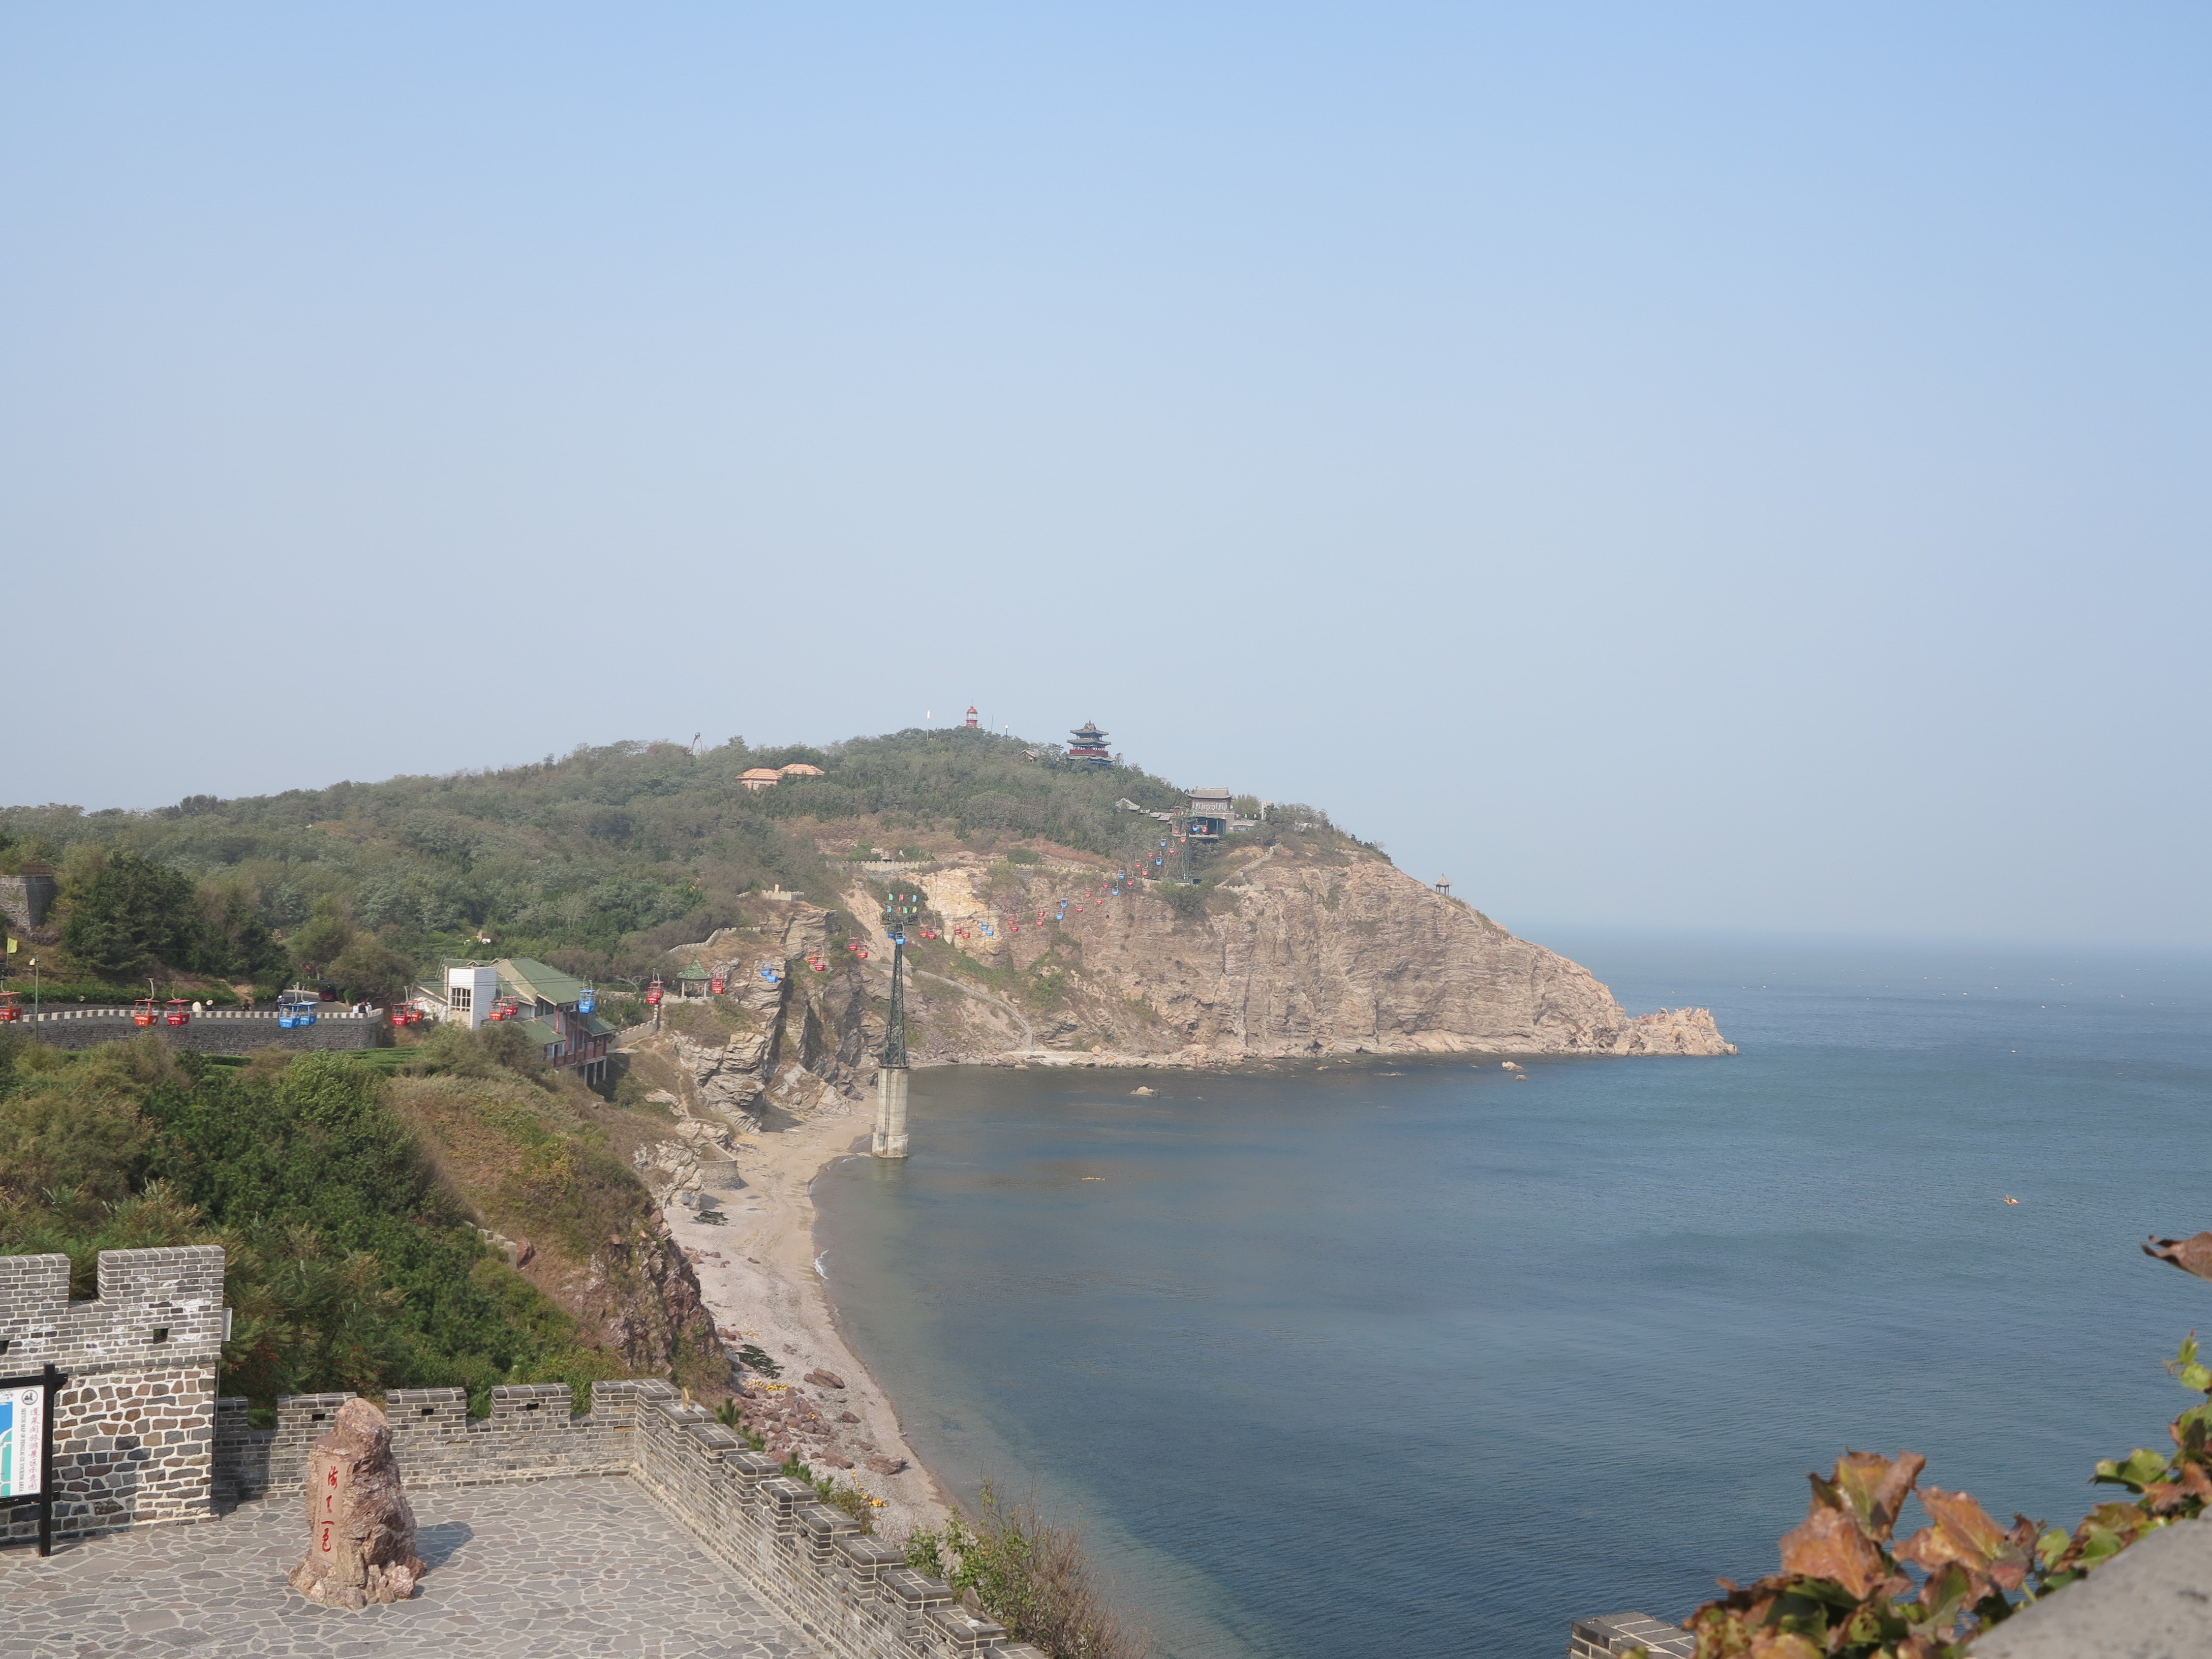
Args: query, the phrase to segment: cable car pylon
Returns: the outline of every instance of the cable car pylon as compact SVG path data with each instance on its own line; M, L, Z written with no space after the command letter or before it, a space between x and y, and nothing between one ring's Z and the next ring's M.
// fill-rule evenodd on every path
M886 1035L877 1073L877 1114L871 1149L873 1156L886 1159L903 1159L908 1156L908 1103L909 1060L907 1048L902 975L903 955L908 923L920 914L921 895L915 890L893 890L883 911L885 930L893 947L890 993Z

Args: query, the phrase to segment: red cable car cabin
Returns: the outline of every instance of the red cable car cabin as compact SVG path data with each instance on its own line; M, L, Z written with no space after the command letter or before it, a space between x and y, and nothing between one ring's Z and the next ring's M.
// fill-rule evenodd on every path
M141 999L133 1006L132 1018L134 1025L143 1028L155 1025L161 1018L159 1008L154 999Z
M20 993L9 991L0 991L0 1024L16 1023L21 1020L23 1012L20 1006Z
M645 1001L648 1006L658 1006L663 999L663 982L657 977L650 981L645 995Z
M191 1016L191 1004L187 1000L173 999L167 1001L165 1016L166 1024L171 1027L181 1027L189 1024Z

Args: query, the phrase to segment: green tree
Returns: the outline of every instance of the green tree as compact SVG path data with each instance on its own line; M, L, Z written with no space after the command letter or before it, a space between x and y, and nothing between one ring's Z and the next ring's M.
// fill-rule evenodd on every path
M194 886L190 878L125 848L75 863L63 892L68 910L62 931L63 947L79 963L106 980L123 979L162 965L186 966L193 960L202 932Z
M372 935L362 933L356 935L340 953L325 966L324 975L347 994L364 997L386 1006L404 991L414 971L410 961Z
M308 921L293 935L289 944L293 957L303 971L324 968L339 957L353 941L356 930L349 906L341 898L327 896L317 901Z

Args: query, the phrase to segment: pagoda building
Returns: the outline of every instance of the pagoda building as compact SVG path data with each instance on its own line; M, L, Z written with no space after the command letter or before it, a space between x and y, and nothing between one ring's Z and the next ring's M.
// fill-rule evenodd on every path
M1073 763L1104 768L1111 766L1112 762L1106 741L1109 734L1097 728L1094 722L1087 720L1085 726L1072 732L1072 741L1067 749L1067 758Z

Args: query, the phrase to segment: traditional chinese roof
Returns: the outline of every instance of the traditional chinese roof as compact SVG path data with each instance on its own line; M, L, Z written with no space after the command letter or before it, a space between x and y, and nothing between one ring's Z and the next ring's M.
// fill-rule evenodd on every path
M773 783L778 781L782 775L775 769L757 768L748 769L738 775L738 781L742 782L760 781Z
M795 763L781 768L781 775L787 776L819 776L825 775L823 769L808 763ZM750 772L744 775L750 776L755 775Z
M687 968L678 972L675 976L680 981L708 981L713 977L696 956Z

